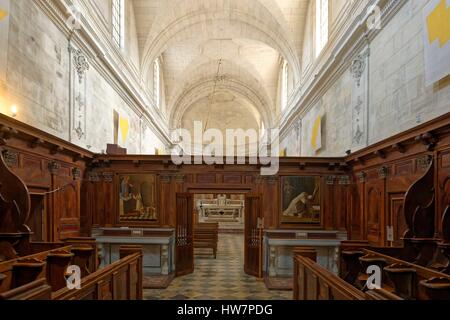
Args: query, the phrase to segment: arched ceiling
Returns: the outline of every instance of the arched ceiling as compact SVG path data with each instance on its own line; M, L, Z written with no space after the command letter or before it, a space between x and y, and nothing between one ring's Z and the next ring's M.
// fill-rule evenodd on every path
M295 82L300 78L300 61L307 8L310 0L133 0L134 5L141 61L141 67L143 82L152 76L153 61L158 57L162 57L162 65L164 80L165 99L170 121L169 125L172 129L183 119L183 115L191 105L209 96L217 89L249 102L241 107L253 106L259 113L259 119L269 127L275 123L278 94L280 64L283 58L287 60Z

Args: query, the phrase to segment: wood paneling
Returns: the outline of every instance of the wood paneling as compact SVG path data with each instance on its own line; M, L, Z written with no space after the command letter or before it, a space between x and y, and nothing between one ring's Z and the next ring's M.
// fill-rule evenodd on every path
M115 177L121 173L138 172L158 174L159 204L159 222L153 226L176 228L177 206L176 193L192 193L209 190L215 192L235 192L260 195L265 229L296 229L313 228L309 225L280 223L280 176L320 176L322 183L322 224L316 228L347 230L351 239L369 239L373 244L389 245L386 238L386 226L393 224L397 239L403 230L401 198L409 188L425 171L424 160L426 156L431 156L435 164L436 214L436 237L441 235L440 224L442 214L450 202L450 113L434 120L363 149L346 157L324 158L281 158L279 173L273 177L260 177L261 164L249 164L214 166L187 164L180 166L173 165L170 156L97 155L12 119L0 115L0 127L9 129L1 131L0 138L5 144L4 149L10 153L9 166L26 184L28 188L44 193L48 219L45 220L49 231L46 240L52 241L82 233L87 235L93 226L106 226L118 224L117 194L118 182ZM340 184L348 174L350 184Z

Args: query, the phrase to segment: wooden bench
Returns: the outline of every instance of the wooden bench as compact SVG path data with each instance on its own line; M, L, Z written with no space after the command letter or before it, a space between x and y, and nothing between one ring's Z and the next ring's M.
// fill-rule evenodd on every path
M194 249L203 248L208 248L213 250L213 253L215 260L217 256L218 234L218 223L201 223L194 226Z

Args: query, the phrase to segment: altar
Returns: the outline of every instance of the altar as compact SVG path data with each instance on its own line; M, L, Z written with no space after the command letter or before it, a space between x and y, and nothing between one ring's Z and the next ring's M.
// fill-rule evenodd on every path
M263 269L267 277L293 277L293 251L295 247L310 247L316 250L317 254L317 262L318 264L336 274L339 272L339 251L341 242L347 240L347 233L339 231L332 231L310 230L306 231L300 230L266 230L264 233L264 260Z
M199 216L198 220L200 223L217 222L232 222L242 224L243 222L243 211L246 203L242 200L236 200L228 199L224 196L218 196L217 199L202 199L198 200L196 205Z
M174 229L129 228L101 228L93 230L92 235L96 240L100 256L100 267L111 264L119 259L119 249L121 245L141 245L143 248L143 271L145 275L169 275L174 272L175 268L174 254L175 250L175 233Z

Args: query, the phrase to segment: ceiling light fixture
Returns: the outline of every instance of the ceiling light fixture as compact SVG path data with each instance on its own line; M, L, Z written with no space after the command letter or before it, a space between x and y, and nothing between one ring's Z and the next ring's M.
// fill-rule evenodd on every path
M216 90L218 82L224 80L224 76L220 77L220 70L222 63L222 58L220 59L219 60L216 75L214 79L214 83L213 90L211 94L208 99L208 109L207 118L205 124L204 131L203 129L203 134L206 132L208 125L210 117L213 100Z

